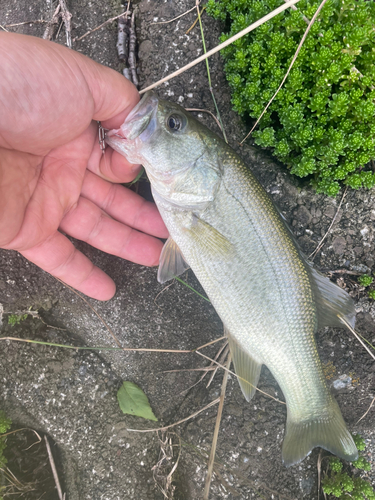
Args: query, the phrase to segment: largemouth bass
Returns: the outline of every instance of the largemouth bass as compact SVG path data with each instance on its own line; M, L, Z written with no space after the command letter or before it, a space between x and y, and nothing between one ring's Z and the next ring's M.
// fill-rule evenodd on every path
M318 328L325 326L342 327L338 314L354 327L355 317L354 303L349 295L315 270L302 255L289 230L268 195L239 157L227 144L178 105L158 99L156 95L148 92L129 115L120 129L109 131L105 142L133 163L141 163L145 168L151 183L153 196L170 234L161 254L158 279L162 283L180 274L190 267L199 280L224 324L242 392L248 401L254 396L262 364L267 365L283 391L287 406L287 420L282 452L283 463L287 466L298 463L315 447L319 446L349 461L357 459L357 449L343 419L338 405L327 387L313 336Z

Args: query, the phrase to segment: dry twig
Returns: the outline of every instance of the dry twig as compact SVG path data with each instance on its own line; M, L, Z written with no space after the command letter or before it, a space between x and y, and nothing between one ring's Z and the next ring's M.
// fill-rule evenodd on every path
M189 416L179 421L169 425L163 427L152 429L126 429L127 431L132 432L139 432L144 433L160 431L164 431L175 426L185 422L195 417L204 411L208 409L216 404L220 402L220 397L218 397L207 405L196 412L195 412Z
M208 469L206 478L204 491L203 500L208 500L209 496L209 492L212 478L213 468L215 459L217 443L219 432L224 402L228 376L227 370L224 374L221 389L220 399L215 426L213 438L209 460L208 465ZM228 370L229 370L231 362L231 354L229 354L226 365Z
M216 116L210 111L209 110L193 108L186 108L186 111L193 112L201 112L210 114L212 118L213 118L221 131L222 131L222 128L220 123Z
M69 11L66 4L66 0L59 0L59 4L61 5L61 17L63 21L65 26L66 38L66 44L68 48L72 48L71 29L71 21L72 15Z
M152 25L166 24L170 23L180 18L193 11L196 7L195 6L193 7L187 11L170 20L167 21L155 22L149 24Z
M136 60L135 51L136 43L135 20L135 12L132 13L131 21L129 39L129 57L128 55L129 68L131 76L131 81L137 88L139 84L136 68Z
M104 22L95 28L91 30L90 30L80 37L76 38L74 38L74 42L79 41L80 41L86 37L90 34L100 29L106 25L120 18L129 14L131 13L128 10L119 15L109 19Z
M178 465L181 454L181 439L174 433L162 433L162 437L158 439L160 443L160 450L158 463L152 467L154 480L157 486L167 500L172 500L173 498L175 488L172 484L172 477ZM179 453L172 467L172 461L174 457L174 451L173 436L177 436L179 441ZM169 473L167 472L170 467Z
M317 493L317 500L319 500L320 496L321 478L321 474L322 450L320 450L319 453L317 463L317 474L318 478Z
M306 23L309 24L310 20L304 15L302 15L303 18ZM297 11L299 11L299 9L297 9L297 6L296 8L294 4L292 7L291 5L291 9ZM285 3L288 0L284 0Z
M47 40L51 40L52 39L55 28L59 21L60 15L60 11L61 7L59 2L56 8L54 13L52 17L48 23L43 35L42 38Z
M323 272L327 274L345 274L357 276L363 274L363 273L346 269L330 270L321 269L321 272Z
M45 434L44 438L48 455L50 464L52 471L55 483L59 498L59 500L63 500L63 496L61 487L57 472L57 471L53 457L48 439L46 435Z
M337 314L338 317L341 321L351 332L357 339L360 343L366 350L375 362L375 356L365 344L361 339L359 336L351 326L345 319L344 317L339 314Z
M7 28L16 27L24 25L33 24L43 24L48 22L45 20L32 20L30 21L26 21L18 23L8 24L4 26Z
M127 63L128 56L129 34L129 28L127 22L127 13L126 13L118 18L118 32L117 43L116 45L118 57L121 62Z
M227 341L223 346L222 348L217 354L214 359L216 361L218 356L220 355L220 357L218 361L220 364L224 364L227 357L230 352L229 347ZM217 364L213 371L206 386L207 389L209 387L219 368L219 364L218 366ZM211 362L210 367L212 366L213 368L214 363Z
M355 424L356 425L363 419L364 419L369 412L373 405L375 401L375 397L374 397L371 402L369 408L367 410L362 416Z
M206 8L206 6L204 6L200 12L200 14L198 10L198 14L197 17L191 26L185 33L187 36L191 30L192 31L197 23L198 23L199 19L199 18L203 13ZM200 2L197 0L196 5L197 11Z

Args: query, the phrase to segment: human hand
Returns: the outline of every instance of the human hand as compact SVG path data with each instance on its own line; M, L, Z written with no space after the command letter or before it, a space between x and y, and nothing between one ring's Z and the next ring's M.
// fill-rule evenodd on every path
M118 128L140 98L136 88L120 74L96 63L83 55L51 42L32 37L0 32L0 248L15 250L46 271L89 296L101 300L108 300L115 292L114 282L77 249L62 232L84 241L101 250L143 265L153 266L158 263L162 242L155 237L167 237L168 233L154 204L144 200L133 192L115 183L125 183L135 179L140 167L128 163L125 158L107 147L104 156L99 148L97 119L107 128Z

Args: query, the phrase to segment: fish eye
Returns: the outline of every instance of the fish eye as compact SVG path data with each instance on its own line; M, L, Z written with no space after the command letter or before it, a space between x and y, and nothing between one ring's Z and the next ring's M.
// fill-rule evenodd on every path
M176 114L172 114L167 117L167 118L166 122L167 126L170 131L174 132L178 131L182 129L184 124L184 120L183 117Z

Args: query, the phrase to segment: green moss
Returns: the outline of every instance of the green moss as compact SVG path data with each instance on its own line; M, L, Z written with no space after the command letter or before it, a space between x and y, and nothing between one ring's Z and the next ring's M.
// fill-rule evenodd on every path
M366 287L370 286L373 282L373 278L370 276L366 274L364 274L358 278L358 281L361 286Z
M3 452L6 446L6 442L5 438L1 437L3 433L4 434L8 431L11 426L12 423L10 419L8 419L3 411L0 411L0 469L7 463L5 456L4 458Z
M329 463L329 469L322 481L323 492L331 498L337 498L341 500L347 500L351 499L362 500L375 500L375 493L369 482L359 477L355 477L356 469L367 471L371 469L370 463L361 455L358 459L352 463L353 467L352 474L343 471L343 464L341 460L336 457L331 457ZM359 451L363 451L365 447L364 439L359 435L354 435L353 439Z
M18 325L19 324L27 318L28 314L18 315L14 314L10 314L8 317L8 324L12 326Z
M335 196L343 183L355 189L363 187L370 188L375 185L375 173L364 166L375 156L375 38L372 30L375 20L375 3L364 0L328 0L310 31L290 73L285 83L259 124L259 128L253 135L258 145L271 148L276 156L290 168L292 173L300 177L309 177L317 191ZM280 14L221 51L226 61L225 67L226 75L232 90L232 103L235 110L244 117L258 118L279 85L288 68L307 25L303 16L311 19L320 2L300 0L296 11L290 9ZM284 0L208 0L207 12L218 19L226 22L227 30L220 39L224 41L282 4Z

